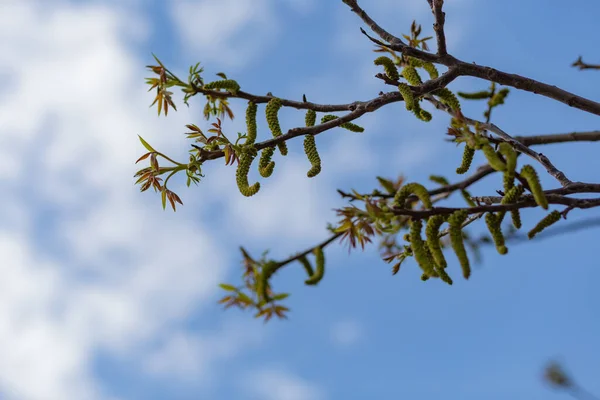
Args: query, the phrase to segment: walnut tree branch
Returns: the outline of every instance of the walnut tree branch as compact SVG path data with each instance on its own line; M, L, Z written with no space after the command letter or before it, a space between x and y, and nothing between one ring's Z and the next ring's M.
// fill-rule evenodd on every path
M394 215L409 216L416 218L426 218L433 215L448 215L461 210L465 210L470 214L516 210L517 209L539 207L532 196L524 196L525 199L516 203L492 205L482 205L474 207L463 208L445 207L436 207L429 209L420 210L393 208ZM567 205L569 209L579 208L584 209L596 207L600 206L600 198L590 198L586 199L576 198L569 198L558 195L549 195L547 198L549 204Z
M447 54L446 41L444 30L445 18L445 14L442 10L444 0L433 0L430 4L432 8L432 12L435 18L435 22L433 26L434 30L436 34L437 44L437 54L442 56Z
M582 61L582 57L580 55L578 58L571 66L576 67L580 70L591 69L600 69L600 65L598 64L589 64Z
M377 42L385 47L422 60L457 68L459 76L472 76L537 94L548 97L568 105L596 115L600 115L600 103L585 98L548 84L515 74L508 73L489 67L462 61L448 54L441 55L429 53L409 46L400 39L388 32L376 23L358 4L357 0L342 0L355 13L378 35L389 44Z

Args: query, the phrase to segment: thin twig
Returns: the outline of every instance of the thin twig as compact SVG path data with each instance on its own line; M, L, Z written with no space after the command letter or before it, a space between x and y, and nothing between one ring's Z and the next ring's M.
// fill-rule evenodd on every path
M518 140L514 138L494 124L476 120L465 116L461 114L463 120L470 125L477 125L481 128L493 132L503 140L508 143L516 150L538 161L547 171L550 175L557 179L561 186L566 187L574 182L568 179L564 173L556 168L548 158L544 154L535 152ZM424 97L433 104L437 108L445 111L454 117L459 118L459 115L447 106L431 96Z
M578 58L571 66L579 68L579 70L592 69L600 69L600 65L596 64L589 64L582 61L582 57L580 55Z
M542 165L544 166L549 174L559 181L559 182L564 188L572 183L572 181L568 179L564 173L556 168L548 158L544 154L535 152L505 132L493 123L486 123L480 122L479 125L482 128L490 131L501 137L504 141L509 143L516 150L531 157L536 160ZM477 121L471 120L475 122Z
M594 130L596 131L566 133L529 136L515 136L514 139L517 140L527 146L568 142L587 141L600 141L600 130Z
M377 97L367 101L359 101L343 105L338 105L334 107L347 107L341 110L353 110L343 116L325 123L309 127L299 127L290 129L286 134L255 144L257 150L273 146L296 137L308 134L316 135L320 133L339 126L344 123L353 121L368 112L372 112L388 104L396 102L404 101L402 95L397 91L393 92L385 93ZM442 87L444 87L458 76L455 69L451 68L438 78L427 81L424 85L410 87L416 97L426 95ZM224 157L224 151L220 150L214 151L204 151L201 161L212 160ZM282 104L288 104L292 107L310 109L308 105L313 103L296 102L282 99ZM257 96L245 93L243 98L254 99L258 101L270 100L273 97ZM328 109L326 105L319 105L320 109L315 108L315 111L341 111Z
M492 212L516 210L516 209L538 207L534 199L526 196L524 200L516 203L492 205L482 205L474 207L464 208L442 207L436 207L429 209L420 210L393 208L394 215L410 216L416 218L426 218L433 215L446 215L451 214L457 211L465 210L469 214L473 214L485 212ZM567 205L569 209L579 208L584 209L596 207L600 206L600 198L580 199L568 198L563 196L551 195L547 196L548 204L554 204Z

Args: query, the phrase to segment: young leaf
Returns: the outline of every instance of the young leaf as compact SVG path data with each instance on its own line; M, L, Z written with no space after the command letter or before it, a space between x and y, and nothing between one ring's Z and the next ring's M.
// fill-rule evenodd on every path
M142 144L148 151L152 152L156 152L156 150L151 147L139 134L138 136Z

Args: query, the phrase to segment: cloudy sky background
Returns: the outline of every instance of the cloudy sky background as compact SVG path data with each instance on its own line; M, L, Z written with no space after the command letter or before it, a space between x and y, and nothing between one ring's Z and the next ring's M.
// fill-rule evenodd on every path
M559 359L591 391L600 394L598 348L599 324L597 229L512 247L505 258L485 248L483 264L467 283L457 278L453 288L436 281L421 283L415 263L409 262L396 277L379 258L375 246L349 255L340 245L327 248L328 274L318 288L305 287L300 269L290 267L278 275L273 284L290 293L291 319L264 325L249 314L217 307L219 281L238 282L241 243L255 255L270 247L273 256L282 257L326 238L325 222L336 222L332 208L344 205L334 189L372 190L377 175L423 181L431 172L458 179L454 172L462 152L443 140L448 117L436 112L430 124L421 123L396 104L359 120L366 130L362 135L338 129L317 136L324 172L309 181L301 138L288 143L292 154L281 160L256 197L245 199L235 187L235 170L219 161L206 164L201 185L187 189L181 179L172 187L186 204L175 213L161 210L159 196L133 186L134 162L143 152L137 134L172 157L185 158L188 148L183 133L187 122L206 128L200 100L158 119L143 81L153 52L182 77L189 66L201 60L208 80L223 70L249 92L298 99L305 93L310 101L331 103L370 99L386 88L376 79L371 44L359 33L360 22L341 1L291 0L127 0L0 0L0 267L0 398L9 400L220 399L311 400L384 398L561 399L540 381L541 369L548 359ZM458 58L529 76L596 100L600 74L568 67L580 53L591 62L599 60L595 45L597 2L554 3L538 0L495 3L460 0L446 4L448 48ZM513 135L568 132L597 129L597 118L553 101L513 90L506 105L494 112L494 122ZM430 35L432 19L426 1L371 0L362 5L393 34L406 33L415 18ZM572 180L597 181L600 164L595 143L545 147L544 151ZM242 131L245 102L231 102L238 118L225 124L226 133ZM464 91L484 89L487 83L464 77L450 86ZM284 109L281 124L288 128L303 122L303 113ZM491 194L501 184L498 176L474 188L473 195ZM527 228L544 215L536 209L523 216ZM484 109L475 104L464 104L467 115L478 118ZM600 214L575 210L569 216L573 221ZM553 188L554 182L544 177L543 184ZM259 135L268 135L263 122Z

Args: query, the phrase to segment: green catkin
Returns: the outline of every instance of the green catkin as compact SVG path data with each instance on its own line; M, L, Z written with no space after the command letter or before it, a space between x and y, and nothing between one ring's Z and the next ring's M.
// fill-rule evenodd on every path
M307 110L305 117L305 123L307 127L310 127L315 125L316 119L316 111L315 111L311 109L309 110Z
M421 109L420 110L418 118L422 120L422 121L427 122L431 121L432 117L431 113L428 112L428 111Z
M534 168L530 165L525 165L522 169L520 174L526 180L529 185L530 189L537 204L544 209L548 209L548 202L546 197L541 186L539 178Z
M443 103L448 106L454 111L460 111L461 107L460 108L460 103L456 96L448 89L444 87L437 90L432 93L437 96L438 96Z
M429 264L430 265L434 268L431 277L435 277L436 278L440 277L439 273L438 272L439 267L437 265L434 260L430 250L429 247L426 242L424 244Z
M498 155L491 145L488 143L484 143L481 145L481 149L485 156L489 164L494 170L499 171L506 171L506 165Z
M374 60L374 65L382 65L386 74L390 79L394 81L398 81L400 77L396 66L390 58L385 56L381 56Z
M325 265L324 253L322 247L316 247L313 252L315 256L315 264L316 268L315 273L308 278L305 282L306 285L315 285L320 282L324 275Z
M275 262L268 262L263 265L262 270L260 275L258 291L260 293L265 304L270 302L270 299L268 295L268 290L269 284L268 282L270 278L276 270L279 265Z
M448 219L451 245L461 265L464 278L468 279L471 272L469 260L465 249L462 231L462 225L468 217L468 214L466 210L458 210L451 215Z
M520 229L522 225L520 214L520 211L518 210L512 210L511 212L511 216L513 224L513 225L516 229Z
M488 91L478 91L480 92L469 93L461 92L457 92L458 95L464 99L477 100L489 98L492 96L492 93Z
M507 191L500 204L508 204L515 203L524 192L524 188L521 184L516 186L514 186ZM518 209L514 210L511 210L511 215L513 224L515 228L519 229L521 226L521 222L520 213ZM505 212L501 212L499 216L500 222L503 219Z
M402 71L402 75L407 81L410 85L414 86L418 86L422 84L422 81L417 71L414 67L410 66L405 66Z
M515 203L524 192L524 188L522 185L518 185L511 188L511 189L507 191L502 199L501 204L508 204Z
M419 119L425 122L429 122L430 121L432 117L430 113L420 107L420 103L419 101L415 99L412 110L413 114Z
M240 88L239 84L234 80L231 80L227 79L225 80L219 80L206 84L203 88L208 90L221 89L225 89L234 94L238 92Z
M304 150L307 157L311 164L311 169L307 172L307 176L310 178L314 177L320 173L321 169L321 160L318 153L317 149L314 135L306 134L304 141Z
M240 155L239 160L238 167L236 171L236 182L238 187L240 191L244 196L249 197L255 195L259 191L260 187L260 183L258 181L251 186L249 186L248 179L248 175L252 161L253 161L257 154L256 149L252 148L251 149L247 149Z
M439 73L434 64L430 62L426 62L409 56L408 61L409 65L413 67L426 69L424 70L429 73L430 79L435 79L439 77Z
M456 169L456 173L458 174L462 174L466 173L469 169L471 165L475 152L475 150L469 146L465 144L465 148L463 153L462 162L460 167Z
M494 107L499 105L504 104L504 101L509 92L509 88L504 88L499 91L490 99L488 103L490 107Z
M435 66L432 63L428 62L424 62L422 68L426 70L430 76L430 79L436 79L439 77L439 73Z
M435 262L439 268L443 269L447 267L447 263L444 256L442 251L441 246L439 235L439 231L440 227L446 220L446 216L442 215L435 215L430 217L427 223L426 228L426 232L427 244L433 258Z
M528 238L531 239L541 232L546 228L560 220L561 214L558 210L554 210L541 220L532 230L528 232Z
M439 275L440 279L450 285L454 284L451 278L447 273L445 269L436 269L436 271Z
M449 185L449 181L445 177L437 175L430 175L429 180L430 180L443 186Z
M298 259L298 260L302 265L306 272L308 276L308 277L312 277L314 275L314 271L310 263L306 257L307 256L303 256Z
M263 150L259 162L259 172L261 176L265 178L270 177L273 172L275 164L271 159L274 153L275 149L274 147L268 147Z
M421 220L412 220L410 230L410 239L411 247L413 251L415 259L420 267L427 276L431 277L437 275L435 271L435 264L431 262L434 260L428 255L426 244L421 238L422 222Z
M246 115L247 135L246 144L254 144L257 137L257 124L256 120L257 106L255 102L249 101L246 111Z
M276 138L282 135L281 128L279 122L278 113L282 105L281 99L274 97L267 104L265 112L268 125L271 131L274 138ZM287 155L288 151L285 141L277 144L280 152L283 156Z
M346 129L353 132L364 132L364 128L350 122L346 122L339 125L339 127ZM324 115L321 120L321 124L331 121L340 117L337 116L328 114L329 115Z
M504 157L506 164L506 174L510 174L514 180L514 173L516 169L517 159L517 153L509 143L503 142L499 146L499 151ZM505 190L511 189L505 187Z
M511 189L514 185L514 181L517 155L511 145L505 142L501 142L499 146L499 151L504 157L506 164L506 169L503 176L504 190L506 192Z
M399 208L404 208L406 200L411 194L415 194L423 204L426 209L432 208L432 203L428 192L426 188L422 185L418 183L414 182L403 185L395 194L393 202L393 206Z
M517 154L511 145L506 142L502 142L499 146L499 151L504 157L506 164L506 171L504 172L503 179L504 190L506 194L514 187L514 183L515 173L517 161ZM511 216L514 227L518 229L521 227L520 211L518 210L511 210ZM524 192L522 192L516 197L518 197Z
M506 254L509 251L505 245L505 241L504 237L502 233L500 224L501 222L499 218L493 213L487 213L485 219L488 229L490 232L498 253L502 255Z
M415 104L415 100L412 92L410 88L407 84L403 83L398 84L398 89L403 98L405 102L406 109L410 111L414 108Z

